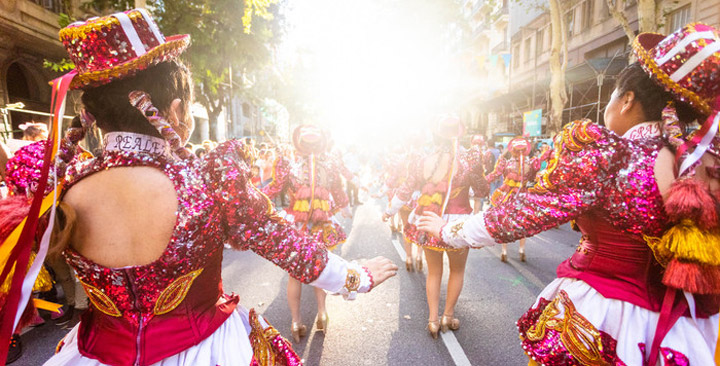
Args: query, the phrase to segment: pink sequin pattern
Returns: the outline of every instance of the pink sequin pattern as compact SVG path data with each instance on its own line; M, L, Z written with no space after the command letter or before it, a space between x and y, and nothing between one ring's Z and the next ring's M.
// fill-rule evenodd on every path
M536 186L528 191L517 194L503 204L489 209L484 216L487 230L499 242L511 242L524 237L528 237L570 221L591 210L598 216L612 223L620 230L632 235L658 236L663 230L667 220L664 212L662 198L654 178L654 162L664 143L660 137L637 140L624 139L603 127L588 121L577 121L566 126L555 141L555 150L546 172L540 174Z
M279 266L304 283L312 282L319 276L327 262L327 252L322 245L303 235L290 224L277 216L269 200L252 185L244 145L238 141L230 141L222 144L202 159L178 161L165 156L119 152L105 152L103 156L70 166L66 178L68 188L81 179L93 173L116 167L139 166L154 167L164 172L174 183L178 199L177 222L170 242L160 258L148 265L119 269L106 268L90 261L71 249L66 250L65 257L77 273L80 280L102 291L115 305L126 320L132 324L147 323L153 316L153 307L160 293L175 279L201 268L227 243L240 250L251 250Z
M682 353L666 347L660 347L660 355L664 361L663 365L668 366L690 366L690 362L687 356ZM642 354L645 354L646 349L646 345L643 343L639 343L638 346Z

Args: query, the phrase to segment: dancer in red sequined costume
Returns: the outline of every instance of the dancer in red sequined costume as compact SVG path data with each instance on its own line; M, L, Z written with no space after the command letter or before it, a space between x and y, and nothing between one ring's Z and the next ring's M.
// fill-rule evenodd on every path
M344 209L347 216L348 199L342 184L342 172L349 179L354 178L341 163L340 159L328 153L328 140L323 130L315 126L305 125L296 128L293 134L293 140L298 158L292 163L288 160L280 162L275 166L274 179L262 192L272 198L278 195L284 186L289 186L291 198L285 219L294 223L296 227L312 236L330 252L345 241L346 234L333 215ZM288 282L287 295L292 317L291 332L296 343L305 335L307 328L302 322L300 309L302 283L291 277ZM318 330L326 332L329 320L325 305L326 293L320 288L315 288L318 311L316 326Z
M439 331L455 330L459 328L460 322L454 315L454 309L462 289L464 278L464 270L468 254L467 248L453 248L436 238L417 231L415 220L425 212L434 212L442 216L444 220L454 220L472 215L469 192L471 186L478 195L486 195L488 188L483 177L484 171L483 165L476 155L459 149L458 140L464 132L464 128L457 118L446 118L439 122L435 135L437 142L434 151L413 161L404 182L398 189L383 217L385 221L411 200L414 191L421 190L421 195L405 229L405 239L423 247L428 267L426 289L429 312L428 329L433 337L437 337ZM449 260L450 270L445 308L441 320L439 314L440 291L443 268L443 257L446 252Z
M718 204L720 195L720 140L717 136L720 112L720 32L711 27L695 22L666 37L655 34L641 34L635 40L634 49L639 62L626 67L619 76L604 115L607 128L588 121L577 121L566 126L556 138L553 158L535 186L472 218L444 224L439 218L429 215L419 220L421 229L440 236L453 247L477 247L515 241L575 219L583 236L576 252L557 268L558 277L541 292L536 303L517 323L523 348L533 365L713 365L717 346L720 299L720 245ZM693 133L684 128L695 118L703 127Z
M527 184L534 176L539 169L539 164L549 152L538 159L533 159L528 156L532 149L529 141L522 137L518 137L509 142L506 153L500 156L493 171L486 176L489 183L500 177L503 177L503 183L491 196L490 201L493 206L497 206L502 204L520 191L525 191L527 188ZM526 262L525 245L525 238L518 239L520 260ZM502 246L501 261L507 262L507 244L503 242Z
M104 150L95 158L82 162L73 159L66 169L44 160L43 167L56 167L62 188L51 250L60 251L76 273L92 304L79 323L61 342L47 366L132 365L297 365L301 362L287 341L256 312L239 306L239 296L223 292L221 273L223 243L239 250L251 250L282 268L296 279L351 299L395 274L397 267L384 258L371 259L364 267L327 252L325 245L306 235L278 216L267 197L250 184L251 154L243 143L236 141L225 142L200 160L183 147L194 126L191 115L192 87L189 71L175 58L189 44L189 36L163 37L149 15L140 9L72 24L61 30L60 37L77 69L61 79L83 90L84 129L96 120L98 127L106 133Z

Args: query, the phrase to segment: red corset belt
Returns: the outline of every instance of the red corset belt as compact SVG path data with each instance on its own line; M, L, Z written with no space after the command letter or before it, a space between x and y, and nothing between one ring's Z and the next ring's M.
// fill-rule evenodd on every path
M159 315L143 314L145 321L133 322L122 316L114 317L103 313L92 307L82 315L79 328L78 341L79 351L83 356L98 360L106 364L121 366L142 366L152 364L194 346L211 335L231 315L239 301L238 295L225 296L222 289L221 274L222 251L218 250L210 259L201 274L195 279L182 302L169 312Z
M628 302L655 312L660 312L667 287L662 284L662 275L663 267L657 263L651 250L641 237L631 236L614 227L605 220L591 214L585 214L576 221L583 234L581 242L574 254L557 267L557 277L572 278L583 280L605 297ZM717 296L707 296L695 295L697 316L704 318L717 313L720 306L720 302ZM679 304L685 302L684 296L677 296L674 301ZM690 316L689 312L685 312L684 316Z

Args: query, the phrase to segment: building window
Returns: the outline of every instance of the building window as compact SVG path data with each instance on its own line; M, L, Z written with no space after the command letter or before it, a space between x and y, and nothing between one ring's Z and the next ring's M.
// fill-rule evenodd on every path
M566 20L567 38L569 39L573 37L574 31L575 9L573 9L569 11L565 14Z
M247 103L243 103L242 106L242 113L243 117L249 118L250 116L250 105Z
M593 24L594 0L588 0L583 3L582 8L583 16L583 20L582 24L584 29L589 29Z
M668 23L670 27L667 31L672 32L684 26L690 22L691 9L690 4L688 4L676 10L669 14L668 18Z
M545 36L545 32L549 28L545 27L541 29L536 33L536 37L535 56L537 57L543 53L545 47L544 42Z
M60 0L31 0L35 3L43 7L48 10L56 13L60 13L65 12L65 10L64 1Z
M524 44L523 56L523 60L525 64L529 63L529 62L531 58L531 38L529 37L525 39Z

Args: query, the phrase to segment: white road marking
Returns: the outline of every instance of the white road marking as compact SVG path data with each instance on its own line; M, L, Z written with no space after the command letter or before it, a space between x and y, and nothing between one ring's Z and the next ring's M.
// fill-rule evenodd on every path
M444 333L441 332L441 337L456 366L470 366L471 364L465 352L452 331ZM406 254L402 244L401 245L397 239L392 239L392 243L401 259L404 263L406 256Z

